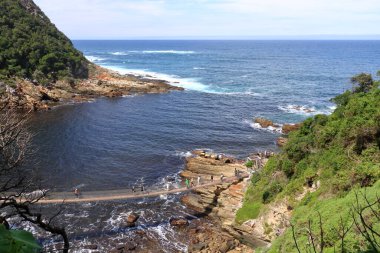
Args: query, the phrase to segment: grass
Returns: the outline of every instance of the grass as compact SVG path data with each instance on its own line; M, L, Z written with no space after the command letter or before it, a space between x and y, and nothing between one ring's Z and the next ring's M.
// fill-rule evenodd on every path
M244 221L257 218L260 212L262 206L261 202L254 202L256 203L248 202L244 202L242 208L239 209L236 215L236 221L238 224L242 224Z

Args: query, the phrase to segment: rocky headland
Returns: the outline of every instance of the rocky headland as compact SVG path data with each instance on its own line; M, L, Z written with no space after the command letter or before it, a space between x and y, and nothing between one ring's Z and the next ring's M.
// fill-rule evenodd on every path
M145 77L130 75L122 75L117 72L95 65L91 65L89 78L85 79L62 80L58 81L52 85L40 85L38 82L27 79L16 79L16 88L12 88L6 85L6 94L11 106L20 109L45 110L55 106L67 103L73 103L89 101L99 97L118 97L137 94L156 93L164 93L175 90L183 90L183 88L174 86L163 80L150 79Z

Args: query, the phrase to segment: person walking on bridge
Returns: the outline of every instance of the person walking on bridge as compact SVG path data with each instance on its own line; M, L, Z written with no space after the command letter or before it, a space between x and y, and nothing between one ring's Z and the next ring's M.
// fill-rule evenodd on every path
M79 198L80 193L78 188L75 188L74 193L77 199L78 198Z

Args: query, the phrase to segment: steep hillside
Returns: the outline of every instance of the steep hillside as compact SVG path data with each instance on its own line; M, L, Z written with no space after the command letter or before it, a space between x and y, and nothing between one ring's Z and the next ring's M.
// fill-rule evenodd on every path
M0 79L8 79L15 76L25 78L33 79L44 84L64 78L88 78L88 62L82 54L74 48L70 40L53 25L45 14L36 6L32 0L1 0L0 6Z
M7 101L10 106L22 109L44 110L61 103L87 101L100 96L114 97L139 93L160 93L172 90L184 90L181 88L172 86L166 81L149 79L141 77L128 75L122 75L98 66L89 62L80 51L76 50L70 40L51 23L49 19L32 0L0 0L0 93L1 101Z
M354 91L348 91L334 99L338 107L331 116L318 115L303 122L300 129L290 134L287 144L283 148L282 152L269 160L264 169L260 172L253 175L251 185L246 194L243 206L239 211L236 218L237 222L250 226L252 233L273 243L270 252L298 252L295 241L297 242L301 252L313 252L312 246L315 242L317 252L334 252L335 248L342 252L377 252L380 248L372 245L360 230L360 217L356 211L362 207L366 206L366 202L373 204L373 212L367 208L364 213L364 220L375 230L374 239L380 244L380 204L376 195L380 196L380 127L380 97L379 82L373 82L371 75L362 74L353 78L352 82L358 85ZM340 236L343 232L343 227L348 228L343 241ZM356 220L359 224L354 224Z

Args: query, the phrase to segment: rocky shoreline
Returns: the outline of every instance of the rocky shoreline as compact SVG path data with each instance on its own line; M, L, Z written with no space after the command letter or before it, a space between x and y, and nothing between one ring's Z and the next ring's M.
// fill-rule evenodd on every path
M37 110L48 110L55 106L70 103L76 103L90 101L99 97L118 97L137 94L158 93L165 93L176 90L180 91L185 89L174 86L163 80L150 79L145 77L130 75L122 75L117 72L96 65L92 65L90 69L90 74L88 79L78 80L62 80L50 85L43 86L38 83L31 80L22 79L14 80L17 83L15 88L5 85L5 93L11 106L18 109Z
M266 246L267 242L263 240L251 233L251 229L245 225L237 224L235 220L236 213L242 205L245 192L250 182L250 178L239 178L232 182L226 182L217 186L212 186L200 189L196 189L191 193L186 195L181 198L181 202L190 209L195 211L197 217L201 217L208 224L206 229L189 230L189 234L190 242L188 252L228 252L232 253L243 252L254 252L252 248ZM219 180L220 174L229 177L234 176L235 170L239 173L253 173L264 165L272 153L268 152L256 154L249 157L253 162L253 168L248 170L245 165L245 161L236 159L232 157L227 157L200 151L193 151L191 157L186 158L186 165L180 176L186 178L201 178L201 180L209 180L213 176L215 180Z

